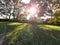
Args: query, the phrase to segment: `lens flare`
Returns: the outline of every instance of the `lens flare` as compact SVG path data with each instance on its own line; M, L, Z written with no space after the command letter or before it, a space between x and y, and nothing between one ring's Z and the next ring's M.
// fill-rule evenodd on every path
M30 14L32 14L32 15L36 13L36 8L32 7L29 9Z
M27 16L27 20L28 20L35 15L37 10L36 9L35 7L31 7L31 8L27 10L28 15Z
M25 7L21 9L23 10L24 8L24 13L26 17L27 20L32 20L33 18L37 18L40 11L40 7L39 4L35 4L31 3L32 4L28 4L24 6Z

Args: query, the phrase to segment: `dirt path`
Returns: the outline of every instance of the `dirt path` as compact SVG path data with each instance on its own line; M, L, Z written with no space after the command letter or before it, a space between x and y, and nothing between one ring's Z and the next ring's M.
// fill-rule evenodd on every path
M0 39L0 45L2 45L3 42L5 38L5 34L3 34Z

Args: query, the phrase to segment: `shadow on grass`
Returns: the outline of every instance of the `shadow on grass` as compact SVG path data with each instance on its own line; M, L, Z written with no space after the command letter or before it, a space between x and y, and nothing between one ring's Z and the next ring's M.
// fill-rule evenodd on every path
M0 22L0 34L3 33L3 24L4 23Z
M37 26L37 24L23 24L19 26L14 27L13 25L11 27L8 28L11 29L11 31L7 31L8 33L6 34L6 37L3 43L3 45L60 45L60 31L56 29L56 30L51 30L50 28L49 30L45 30L40 28L40 27ZM11 27L12 27L12 28ZM13 31L12 31L13 30Z

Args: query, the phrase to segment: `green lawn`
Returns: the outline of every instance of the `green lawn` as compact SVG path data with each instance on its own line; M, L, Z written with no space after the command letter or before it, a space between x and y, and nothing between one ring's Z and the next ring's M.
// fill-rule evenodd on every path
M3 45L60 45L60 26L48 25L47 25L43 24L45 25L39 24L40 25L34 24L21 23L13 22L0 22L0 36L3 35L1 34L5 32L4 30L6 30L6 35L4 36L6 36L5 39L3 43Z
M48 30L56 30L60 31L60 26L51 25L47 25L43 24L45 25L38 25L40 28Z

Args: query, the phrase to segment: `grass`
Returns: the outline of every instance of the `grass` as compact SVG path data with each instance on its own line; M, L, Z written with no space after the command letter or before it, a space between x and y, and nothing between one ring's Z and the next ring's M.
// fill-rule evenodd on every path
M39 27L44 29L47 30L59 30L60 32L60 26L50 25L38 25Z
M4 30L6 29L6 35L4 36L6 36L4 41L3 44L4 45L60 45L60 26L48 25L43 24L45 25L38 24L40 25L34 24L21 23L13 22L0 22L0 34L1 36L3 32L4 34ZM4 27L5 27L5 28L4 28Z
M0 24L0 36L2 32L3 34L4 30L4 21L3 24L1 21Z

